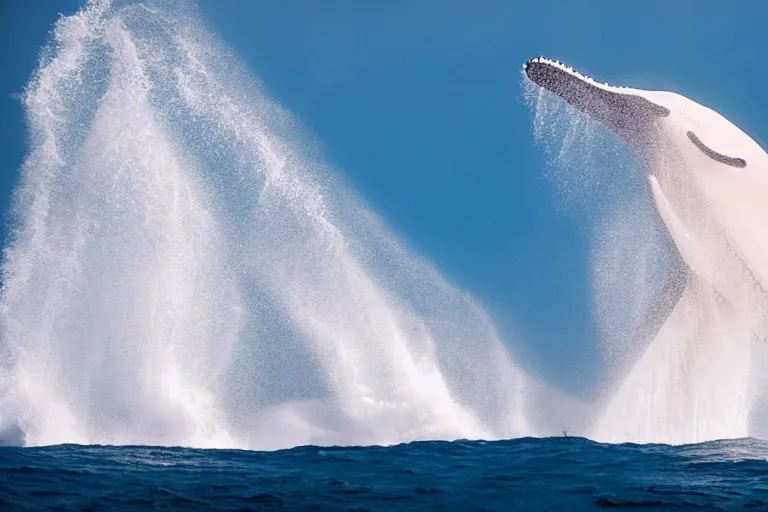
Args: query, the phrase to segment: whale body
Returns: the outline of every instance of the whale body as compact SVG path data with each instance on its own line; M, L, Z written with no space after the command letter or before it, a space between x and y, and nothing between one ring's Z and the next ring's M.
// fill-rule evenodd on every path
M753 370L768 327L768 155L760 145L721 114L682 95L665 91L654 91L601 84L556 61L538 58L527 61L522 69L529 80L556 95L610 129L629 146L643 164L654 206L683 264L677 294L661 314L646 350L629 370L604 407L603 414L594 425L590 437L603 441L617 441L685 443L757 435L752 427L759 395Z

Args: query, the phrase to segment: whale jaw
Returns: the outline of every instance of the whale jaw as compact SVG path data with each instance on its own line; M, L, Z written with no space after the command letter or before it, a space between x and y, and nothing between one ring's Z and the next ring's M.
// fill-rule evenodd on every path
M523 70L529 80L541 87L559 96L567 102L606 126L627 141L631 146L644 137L655 122L670 115L670 110L634 93L634 89L615 87L599 83L557 62L543 58L534 58L524 63Z

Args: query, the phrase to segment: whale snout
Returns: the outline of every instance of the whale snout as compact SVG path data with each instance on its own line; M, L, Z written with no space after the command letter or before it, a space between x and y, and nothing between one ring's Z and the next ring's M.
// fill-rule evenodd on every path
M634 93L632 89L614 87L599 83L570 69L558 62L542 58L534 58L524 64L523 69L528 79L537 85L561 97L567 102L600 122L630 142L639 134L645 132L650 125L659 119L669 116L670 110Z

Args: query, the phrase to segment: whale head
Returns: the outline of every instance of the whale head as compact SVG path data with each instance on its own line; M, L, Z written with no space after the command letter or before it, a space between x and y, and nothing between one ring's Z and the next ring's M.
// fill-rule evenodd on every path
M601 84L557 62L537 57L525 63L523 70L529 80L556 95L605 126L627 143L644 165L657 210L681 256L691 270L707 280L726 296L733 296L735 288L746 280L760 284L763 290L768 290L768 154L749 136L719 113L679 94L665 91L654 91Z

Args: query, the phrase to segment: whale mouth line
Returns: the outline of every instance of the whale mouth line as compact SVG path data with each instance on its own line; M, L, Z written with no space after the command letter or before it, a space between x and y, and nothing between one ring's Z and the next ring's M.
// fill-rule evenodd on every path
M730 166L740 168L744 168L747 164L744 159L736 157L730 157L714 151L703 143L694 132L688 130L687 135L692 144L693 144L706 155L710 158L720 163Z
M641 96L632 93L632 89L611 86L607 84L601 84L556 61L540 57L531 59L524 64L523 70L528 79L537 85L559 96L567 102L621 135L627 135L642 130L659 119L669 116L670 112L666 107L657 104Z

